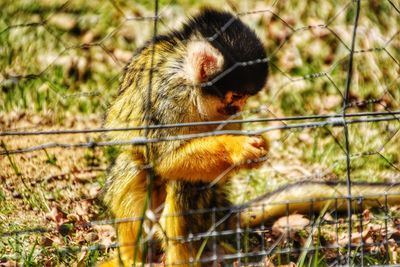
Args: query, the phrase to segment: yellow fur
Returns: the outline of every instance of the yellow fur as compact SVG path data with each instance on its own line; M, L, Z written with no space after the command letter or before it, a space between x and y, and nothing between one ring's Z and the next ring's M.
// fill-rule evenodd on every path
M163 215L160 220L160 223L165 232L166 236L166 240L164 243L164 248L166 257L165 260L166 265L173 264L174 262L174 266L190 266L187 264L176 264L179 263L183 263L195 259L198 244L192 242L190 245L175 239L186 238L187 234L184 230L185 223L182 219L182 216L175 216L179 212L174 205L175 201L173 198L174 194L169 193L171 190L170 186L167 186L167 197L164 208ZM196 266L194 263L192 266Z

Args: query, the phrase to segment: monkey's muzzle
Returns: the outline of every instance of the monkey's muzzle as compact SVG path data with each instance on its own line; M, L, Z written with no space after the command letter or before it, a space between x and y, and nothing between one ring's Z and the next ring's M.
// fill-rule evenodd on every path
M228 105L226 106L220 110L218 111L222 114L227 115L233 115L240 111L242 109L238 106L234 105Z

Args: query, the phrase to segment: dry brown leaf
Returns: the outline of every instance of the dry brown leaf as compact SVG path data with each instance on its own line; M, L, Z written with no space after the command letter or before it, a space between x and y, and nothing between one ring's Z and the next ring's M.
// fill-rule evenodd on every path
M77 205L75 209L77 215L81 216L83 218L87 218L89 214L91 205L88 200L81 200Z
M88 242L93 242L99 239L99 238L98 234L93 232L88 232L90 233L85 234L85 240Z
M59 211L57 207L54 207L45 215L46 219L56 222L56 225L59 226L63 224L68 221L68 220L65 215L65 214L60 211Z
M96 232L97 230L97 232L99 239L99 244L107 248L111 246L116 237L115 229L110 225L94 225L93 227Z

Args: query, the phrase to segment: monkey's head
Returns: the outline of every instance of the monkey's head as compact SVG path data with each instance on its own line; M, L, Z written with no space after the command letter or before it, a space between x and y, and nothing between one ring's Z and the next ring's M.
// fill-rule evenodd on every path
M199 111L210 119L218 119L225 118L241 111L248 97L257 93L264 87L267 79L268 67L265 50L258 36L236 16L229 13L210 9L206 9L191 19L183 28L179 35L184 37L187 42L187 54L185 60L185 72L188 78L201 91L201 97L197 101Z

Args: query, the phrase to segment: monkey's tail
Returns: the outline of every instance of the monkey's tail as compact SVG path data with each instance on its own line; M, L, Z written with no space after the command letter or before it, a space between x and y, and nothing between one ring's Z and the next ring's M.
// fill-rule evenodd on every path
M308 214L327 208L333 208L339 211L344 211L348 209L348 201L350 198L352 208L358 207L363 209L374 207L384 207L387 205L400 204L400 183L383 183L353 182L351 186L351 196L348 195L348 189L345 182L330 182L302 181L282 187L272 192L263 195L242 205L239 206L241 217L241 224L244 226L258 226L264 221L293 213L299 213Z

